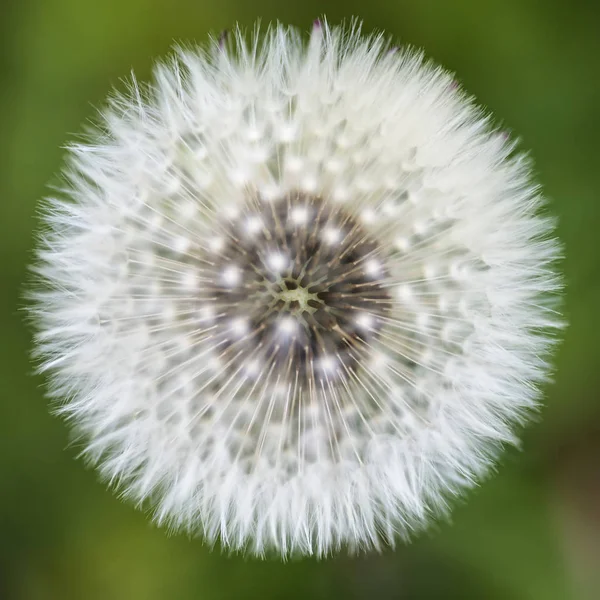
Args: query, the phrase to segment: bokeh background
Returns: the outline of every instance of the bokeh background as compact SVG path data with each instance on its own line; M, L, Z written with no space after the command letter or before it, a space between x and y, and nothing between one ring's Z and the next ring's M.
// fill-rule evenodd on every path
M0 600L168 600L350 598L573 600L600 598L600 142L600 4L592 0L412 0L351 0L290 2L267 0L3 0L0 13ZM518 132L536 160L538 175L560 220L559 234L565 244L566 308L570 326L556 355L556 381L545 389L545 405L538 422L526 430L522 449L507 451L496 475L456 506L451 522L440 523L412 544L376 555L323 560L262 561L212 552L199 541L169 535L151 525L145 515L116 499L75 456L65 424L49 414L43 395L43 379L33 375L28 355L31 335L22 318L22 292L32 248L37 203L60 166L64 145L133 67L142 80L150 76L152 59L167 52L175 40L201 41L238 21L249 27L258 16L265 23L277 19L309 30L312 20L325 12L332 23L357 15L365 20L365 30L384 29L400 41L424 47L429 55L456 73L466 88L499 117L506 128Z

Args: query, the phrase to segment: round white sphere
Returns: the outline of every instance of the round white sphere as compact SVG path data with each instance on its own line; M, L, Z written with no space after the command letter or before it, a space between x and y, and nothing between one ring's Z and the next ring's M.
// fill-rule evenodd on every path
M40 280L33 297L41 368L51 374L51 391L103 477L136 502L150 502L158 521L244 551L327 554L340 548L376 548L406 536L446 509L447 499L469 487L487 472L502 445L515 442L514 430L537 404L538 387L548 373L547 354L559 320L553 308L561 282L553 266L560 253L537 186L531 182L528 162L457 85L453 76L412 49L390 48L382 36L363 36L358 25L347 29L316 23L306 42L295 30L276 25L248 40L239 32L204 49L180 49L175 57L158 65L151 86L132 85L111 100L96 131L83 143L71 145L64 193L47 201L36 271Z

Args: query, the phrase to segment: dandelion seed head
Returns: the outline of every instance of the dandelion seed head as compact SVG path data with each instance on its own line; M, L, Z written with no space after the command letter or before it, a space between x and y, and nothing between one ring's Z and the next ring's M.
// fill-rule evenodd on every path
M553 221L539 214L544 202L530 179L528 164L505 136L498 135L450 75L408 48L389 52L384 38L363 36L356 24L347 29L317 22L308 38L279 25L248 40L239 31L215 41L209 49L181 49L176 57L157 66L153 84L145 88L133 81L128 92L111 100L95 141L71 147L66 197L49 199L36 270L42 283L34 294L38 352L62 411L85 441L87 455L103 476L135 501L152 503L157 521L236 550L324 555L341 549L377 548L409 536L447 509L447 501L486 474L503 444L515 442L514 429L535 406L548 370L547 353L560 320L553 309L560 284L553 265L561 252L552 237Z

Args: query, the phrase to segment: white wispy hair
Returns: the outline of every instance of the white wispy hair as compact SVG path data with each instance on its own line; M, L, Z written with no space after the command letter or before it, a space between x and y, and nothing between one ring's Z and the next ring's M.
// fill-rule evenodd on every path
M51 392L85 444L85 455L126 497L153 505L157 521L251 553L328 553L340 549L378 548L410 534L447 509L447 499L469 487L489 469L502 444L515 443L514 428L529 416L548 370L547 353L559 321L553 308L560 283L553 265L561 252L552 236L553 220L541 214L544 200L530 178L528 162L459 87L453 76L414 50L390 47L384 36L363 36L357 24L345 29L317 21L306 43L297 31L278 25L246 38L238 31L205 49L188 47L157 67L153 84L143 88L133 81L126 94L114 96L88 141L70 147L65 190L47 202L36 270L39 279L33 310L42 369L51 373Z

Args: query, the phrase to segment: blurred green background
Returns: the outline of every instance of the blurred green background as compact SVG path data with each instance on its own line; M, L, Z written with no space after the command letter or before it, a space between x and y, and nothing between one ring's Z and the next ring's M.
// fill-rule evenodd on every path
M246 598L407 598L555 600L600 598L600 239L600 68L600 3L591 1L507 0L482 1L452 0L351 0L286 2L270 0L4 0L0 13L0 265L0 392L0 600L166 600ZM384 29L400 41L423 47L431 57L455 72L468 90L519 135L536 160L538 175L560 220L559 233L566 247L567 311L570 326L558 351L555 383L547 387L541 419L526 430L522 449L507 452L497 474L456 507L451 523L441 523L410 545L377 555L281 563L225 556L183 536L170 536L150 524L145 515L116 499L75 456L65 425L49 414L43 395L43 379L33 376L28 355L31 337L20 312L27 263L31 258L36 206L60 165L63 146L132 67L141 78L148 78L153 58L167 52L175 40L203 40L238 21L249 26L258 16L265 23L277 19L309 30L312 20L324 12L333 23L356 14L365 19L365 30Z

